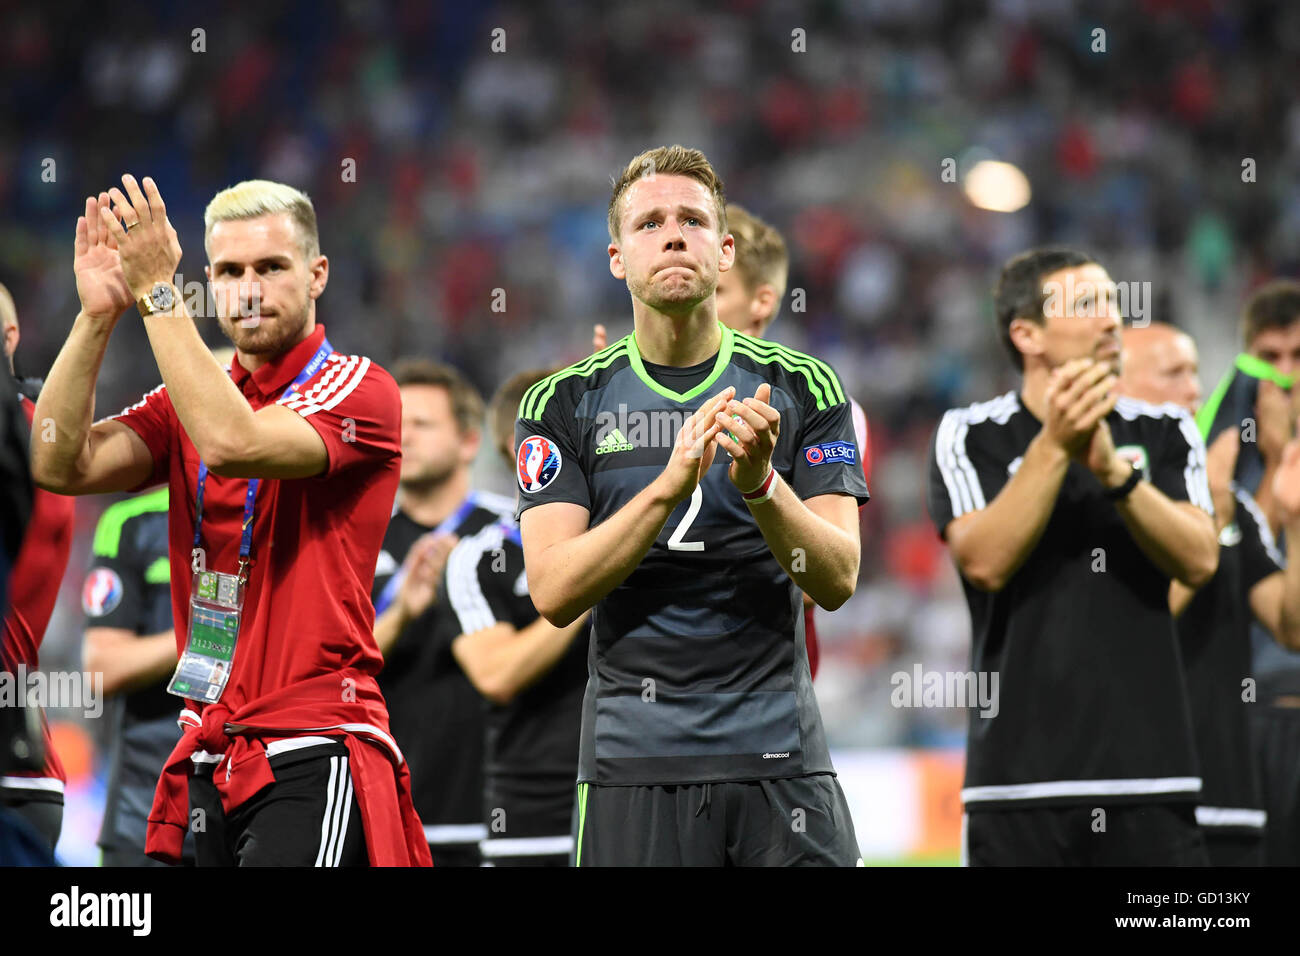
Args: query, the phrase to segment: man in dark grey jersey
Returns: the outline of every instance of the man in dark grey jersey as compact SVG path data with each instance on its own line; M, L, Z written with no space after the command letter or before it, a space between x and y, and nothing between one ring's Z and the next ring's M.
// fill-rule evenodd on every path
M860 556L857 505L868 498L848 402L834 372L820 360L731 330L717 322L714 295L719 273L732 267L735 245L726 228L723 186L701 152L676 146L647 151L631 161L615 185L609 211L610 270L631 292L635 332L528 390L520 405L516 436L522 539L531 594L538 611L561 628L594 605L592 648L580 743L575 854L577 865L855 865L860 859L851 821L831 764L807 666L800 589L831 611L844 603L855 589Z

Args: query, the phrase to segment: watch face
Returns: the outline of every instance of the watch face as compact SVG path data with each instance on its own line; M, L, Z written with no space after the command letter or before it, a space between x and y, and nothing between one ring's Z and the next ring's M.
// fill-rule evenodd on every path
M175 299L173 290L171 286L167 284L159 283L152 288L150 295L151 300L155 309L159 311L168 311L173 307Z

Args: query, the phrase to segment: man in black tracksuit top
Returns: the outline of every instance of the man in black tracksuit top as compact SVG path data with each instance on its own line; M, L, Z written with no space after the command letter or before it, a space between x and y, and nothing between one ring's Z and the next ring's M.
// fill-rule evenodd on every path
M587 678L588 614L559 629L540 616L530 598L518 525L511 520L503 520L461 540L449 555L445 576L448 601L459 623L459 633L450 646L464 673L487 701L483 809L488 835L480 845L485 866L568 866L573 848L571 826L578 761L579 727ZM551 372L539 370L517 374L498 391L489 408L489 421L499 453L513 466L514 417L524 391Z
M1231 479L1239 464L1240 428L1224 428L1207 448L1207 473L1220 543L1219 567L1213 579L1194 593L1181 584L1172 585L1170 597L1182 654L1203 786L1196 812L1214 866L1262 865L1265 831L1272 823L1266 812L1248 720L1252 711L1261 707L1251 669L1251 622L1256 619L1276 640L1287 646L1300 645L1300 529L1288 521L1288 559L1278 552L1266 515L1249 492ZM1123 394L1155 404L1175 403L1201 420L1198 349L1189 335L1161 322L1124 330ZM1279 447L1271 481L1279 490L1269 497L1281 506L1300 488L1300 471L1294 463L1282 467L1283 449Z
M459 538L468 537L510 515L513 503L507 498L471 488L471 467L479 448L483 402L474 387L456 369L427 359L401 359L392 369L402 397L402 459L399 491L377 564L372 592L376 615L375 639L386 660L378 681L388 707L390 729L410 768L413 806L421 819L435 867L480 865L479 844L486 834L481 808L484 719L481 699L453 656L451 643L461 630L447 599L443 573L448 555Z
M1035 250L1013 258L1004 268L994 296L1002 341L1025 372L1022 391L945 413L931 446L930 514L958 564L972 617L974 671L1000 674L1000 702L989 717L971 711L965 788L965 857L973 865L1204 865L1207 853L1193 813L1201 786L1174 627L1167 602L1171 577L1198 588L1216 572L1218 553L1202 441L1185 411L1118 398L1121 323L1111 280L1089 256L1067 250Z

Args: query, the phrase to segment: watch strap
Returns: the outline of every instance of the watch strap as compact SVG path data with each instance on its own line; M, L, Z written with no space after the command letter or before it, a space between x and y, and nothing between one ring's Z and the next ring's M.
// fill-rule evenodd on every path
M1133 463L1131 473L1124 483L1119 486L1105 490L1105 496L1112 501L1118 501L1126 498L1143 478L1143 471L1137 463Z

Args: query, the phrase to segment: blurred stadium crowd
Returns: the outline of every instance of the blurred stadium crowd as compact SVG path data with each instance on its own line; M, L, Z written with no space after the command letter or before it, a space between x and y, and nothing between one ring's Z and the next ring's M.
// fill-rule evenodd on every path
M1076 245L1099 255L1117 281L1153 283L1149 317L1183 326L1201 343L1203 383L1208 390L1236 350L1237 317L1248 290L1269 276L1300 273L1300 7L1208 0L1131 2L879 0L802 5L778 0L731 0L706 13L683 1L607 8L594 2L323 4L301 2L225 3L219 15L189 13L185 4L53 5L6 12L0 38L0 278L14 293L22 325L18 374L43 376L78 309L71 267L73 225L83 199L127 171L157 179L185 249L180 286L203 279L202 208L216 191L244 178L265 177L303 187L314 199L332 275L319 314L333 341L388 365L401 355L431 355L462 368L486 395L517 370L580 358L598 321L619 337L631 326L625 286L607 273L605 220L611 174L643 147L678 142L703 149L727 182L728 195L784 231L791 252L790 290L770 337L828 360L869 415L875 462L872 503L864 509L863 580L849 605L818 620L824 659L817 686L831 746L959 745L965 712L891 707L889 675L904 669L965 670L970 624L955 573L923 510L927 441L942 409L1004 392L1015 380L992 331L989 286L1002 259L1038 241ZM78 540L41 661L48 668L80 668L80 586L95 520L107 499L78 502ZM961 171L986 155L1016 164L1032 182L1033 202L1012 215L978 210L939 172L946 157ZM140 323L129 313L120 323L100 380L99 415L127 406L159 381ZM481 484L510 494L513 479L483 454ZM212 319L199 324L212 345L220 338Z

